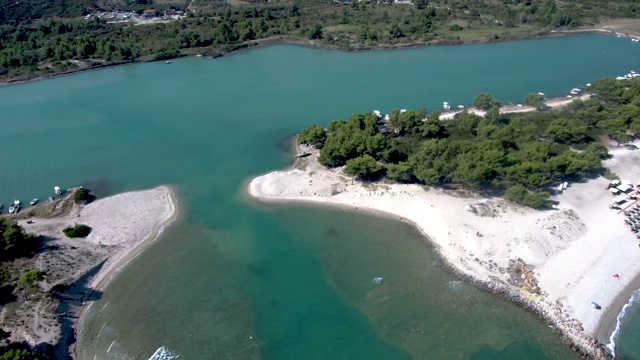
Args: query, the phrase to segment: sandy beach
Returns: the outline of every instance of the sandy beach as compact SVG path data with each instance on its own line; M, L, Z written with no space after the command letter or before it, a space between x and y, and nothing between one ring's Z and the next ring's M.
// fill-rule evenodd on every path
M299 160L291 170L272 172L253 179L248 188L249 194L263 201L304 201L339 206L356 210L370 210L384 213L415 224L435 245L441 254L455 270L479 282L510 291L526 301L586 352L596 356L603 354L595 345L594 339L606 344L617 315L633 290L640 270L640 252L635 235L626 228L623 215L608 207L612 196L606 189L609 180L602 178L574 184L552 198L559 203L553 210L539 211L518 206L496 198L483 198L466 192L450 191L417 185L352 182L350 177L344 176L339 169L328 170L317 163L317 150L302 147L300 151L312 152L311 156ZM629 164L640 160L640 153L619 147L611 152L615 156L605 164L622 178L637 182L640 178L640 169ZM603 310L596 310L591 306L592 301L600 305ZM619 274L619 279L613 278L612 274Z
M27 232L42 237L43 245L30 266L47 270L47 276L40 286L44 292L52 295L31 299L23 303L11 314L17 316L12 325L4 313L2 319L3 327L11 331L13 341L25 341L33 345L48 343L54 345L56 358L68 355L76 333L76 320L82 321L82 314L103 287L132 259L159 236L178 216L176 195L170 187L162 186L153 189L123 193L98 200L86 205L75 205L68 196L50 205L45 204L40 206L69 207L61 216L42 218L33 216L26 210L21 213L18 222ZM85 238L68 239L63 235L62 229L77 224L88 225L93 231Z

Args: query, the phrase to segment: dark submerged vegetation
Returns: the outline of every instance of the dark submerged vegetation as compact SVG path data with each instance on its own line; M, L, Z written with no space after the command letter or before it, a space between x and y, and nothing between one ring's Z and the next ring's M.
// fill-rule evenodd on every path
M504 193L506 198L517 203L535 208L546 208L551 206L549 189L563 180L577 181L604 173L602 161L609 156L607 148L597 140L602 134L619 143L636 137L640 131L640 79L629 80L602 79L595 81L590 89L594 97L586 101L575 101L565 109L548 112L500 114L495 102L489 94L480 94L474 102L478 107L489 110L483 118L465 111L449 121L440 121L438 110L426 117L426 110L406 111L392 110L387 121L372 113L353 114L348 120L331 121L325 129L312 124L298 136L299 142L313 145L321 149L318 160L323 166L334 167L346 165L345 172L350 175L371 178L382 174L392 181L418 183L433 186L461 185L468 189L481 192ZM538 98L527 96L533 102L537 104Z

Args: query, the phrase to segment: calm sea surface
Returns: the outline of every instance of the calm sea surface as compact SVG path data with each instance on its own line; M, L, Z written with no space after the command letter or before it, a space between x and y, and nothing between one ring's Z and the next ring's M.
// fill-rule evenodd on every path
M4 164L0 184L0 202L50 196L53 186L69 187L81 183L101 196L168 183L177 189L183 208L181 220L124 270L91 307L84 332L79 335L81 359L151 358L216 359L569 359L573 357L544 323L514 306L462 282L440 262L426 240L407 224L363 214L299 205L269 205L252 203L242 193L249 177L287 166L291 159L284 139L312 122L322 124L363 111L426 107L434 111L445 101L455 104L469 104L478 92L489 92L505 102L520 102L527 93L540 91L559 96L600 76L613 76L639 69L640 45L618 38L592 35L483 45L350 53L285 46L257 49L214 60L198 58L117 67L36 82L0 87L0 161ZM627 339L623 328L619 351L640 357L638 335ZM379 286L372 279L383 278Z

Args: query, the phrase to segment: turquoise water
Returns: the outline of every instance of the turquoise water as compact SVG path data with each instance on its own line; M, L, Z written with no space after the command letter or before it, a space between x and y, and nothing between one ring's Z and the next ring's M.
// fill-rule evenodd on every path
M618 317L618 326L614 332L615 352L616 358L622 360L630 360L637 359L640 352L640 289L634 292Z
M527 93L542 91L549 96L566 94L571 88L591 81L596 77L626 73L636 65L640 48L628 40L601 36L582 36L482 45L352 53L284 46L256 49L215 60L191 58L165 63L130 65L0 88L0 138L4 146L0 158L5 167L0 179L1 201L49 196L54 185L65 187L82 184L101 195L171 183L177 189L184 209L180 221L129 266L92 305L79 345L81 359L148 358L161 347L186 359L304 358L385 359L419 358L442 359L570 359L572 355L544 324L520 309L464 283L446 270L423 238L406 224L373 216L298 205L258 205L243 197L244 186L249 177L286 166L290 160L284 139L312 122L323 123L361 111L427 107L436 110L443 101L466 104L483 90L505 101L519 102ZM373 284L374 277L383 277L381 286Z

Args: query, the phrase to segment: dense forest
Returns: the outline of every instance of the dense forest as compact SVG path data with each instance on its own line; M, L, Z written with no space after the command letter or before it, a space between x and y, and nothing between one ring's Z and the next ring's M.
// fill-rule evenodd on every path
M345 166L344 170L347 174L372 179L384 177L394 181L439 186L456 184L480 192L504 192L507 199L534 208L550 207L549 189L566 180L577 180L603 174L602 160L609 156L607 149L599 140L601 136L610 138L620 144L640 134L640 78L621 81L607 78L595 81L589 91L594 95L587 101L576 100L564 109L547 112L500 114L499 103L486 94L479 94L473 104L489 108L484 118L465 111L449 121L439 121L440 111L435 111L428 115L425 109L417 111L392 110L387 121L373 113L354 114L347 120L332 121L325 127L311 125L298 136L298 141L321 149L318 161L328 167ZM529 102L536 95L528 95Z
M402 0L398 2L371 0L306 0L284 1L248 0L198 0L188 1L146 0L73 0L59 1L37 0L0 0L0 81L13 80L101 65L140 60L165 59L194 53L215 56L264 41L302 41L344 49L355 49L382 46L401 46L413 44L477 42L519 38L543 34L553 29L578 27L609 18L639 18L640 2L629 0L602 3L592 0L572 0L560 2L552 0L513 0L497 1L457 0ZM151 8L155 15L161 15L166 8L187 13L179 19L146 23L108 22L114 11L127 11L139 14ZM83 15L102 14L86 19Z

